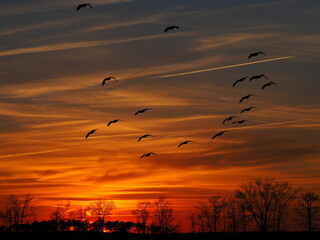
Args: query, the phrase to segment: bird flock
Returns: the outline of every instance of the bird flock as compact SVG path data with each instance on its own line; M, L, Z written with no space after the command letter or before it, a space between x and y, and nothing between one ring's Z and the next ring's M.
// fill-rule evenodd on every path
M222 125L224 125L231 121L231 124L241 124L250 121L246 119L242 119L235 115L226 117L222 122ZM234 87L247 79L251 81L259 79L264 78L269 80L269 78L263 74L258 75L254 75L250 77L243 77L237 80L233 83L232 87ZM102 86L105 86L109 81L113 80L116 82L119 80L113 76L108 76L102 80ZM244 96L239 100L239 104L243 103L244 101L249 99L252 97L257 97L257 95L251 93ZM93 8L93 6L89 3L85 3L77 5L76 11L79 11L80 9L88 7ZM266 55L263 51L254 52L248 55L248 59L262 55ZM147 111L152 110L152 108L145 108L139 110L134 113L135 116L145 113ZM164 33L177 29L178 30L180 29L179 26L172 25L174 26L169 26L165 28ZM212 140L225 134L231 131L225 130L215 134L212 138ZM149 138L154 136L150 134L144 134L138 138L137 142L139 142L143 139ZM242 109L239 114L243 114L250 111L256 107L253 106ZM262 86L262 90L272 85L277 85L275 82L271 81L266 83ZM119 119L115 119L108 122L106 125L108 128L111 124L115 124L123 120ZM178 144L178 148L189 143L196 143L191 140L187 140ZM93 129L86 134L85 139L87 139L91 135L95 133L99 129ZM158 155L153 152L147 152L149 153L142 154L140 158L144 158L153 155ZM234 118L241 119L236 121L232 121Z

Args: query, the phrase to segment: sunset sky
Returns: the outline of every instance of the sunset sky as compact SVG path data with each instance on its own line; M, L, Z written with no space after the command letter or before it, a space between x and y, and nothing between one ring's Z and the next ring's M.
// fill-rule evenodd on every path
M57 203L71 199L71 207L83 206L96 199L114 200L117 208L114 212L117 219L135 219L129 215L138 201L156 199L161 196L166 197L175 207L178 221L185 225L184 218L200 200L204 200L213 195L229 196L241 184L258 177L270 177L312 190L320 191L320 83L319 79L320 49L320 0L242 0L104 0L90 1L94 8L75 9L79 1L47 0L1 0L0 17L0 200L10 194L32 194L39 211L38 215L46 217ZM261 89L268 79L246 80L232 87L233 83L241 77L264 74L277 84ZM222 125L223 118L236 115L249 120L241 125L227 123ZM109 81L102 88L101 81L108 76L115 76L119 81ZM248 54L261 50L267 54L248 59ZM174 24L181 28L164 33L164 28ZM138 143L136 139L145 134L155 135ZM212 135L225 130L231 131L213 140ZM135 117L134 112L143 108L153 108ZM140 159L141 154L153 152L159 155ZM239 99L248 94L256 95L239 104ZM252 106L257 107L249 112L240 114L241 109ZM107 127L106 123L115 119L124 120ZM94 128L99 129L86 140L85 135ZM178 148L179 143L187 140L195 141Z

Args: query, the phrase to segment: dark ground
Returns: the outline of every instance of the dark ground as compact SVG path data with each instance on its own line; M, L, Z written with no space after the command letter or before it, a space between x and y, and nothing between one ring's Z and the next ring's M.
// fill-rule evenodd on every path
M111 233L107 234L96 232L59 232L37 233L24 233L4 232L0 232L0 240L29 240L27 239L35 240L292 240L296 239L307 240L320 240L320 232L313 233L301 232L292 232L274 233L270 233L264 234L256 232L246 233L204 233L189 234L185 233L164 235L156 235L148 234L144 235L136 234L127 234Z

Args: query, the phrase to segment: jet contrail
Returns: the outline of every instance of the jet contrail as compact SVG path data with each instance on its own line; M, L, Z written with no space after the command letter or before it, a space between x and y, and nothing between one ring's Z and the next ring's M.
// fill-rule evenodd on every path
M23 153L13 154L4 155L0 156L0 158L7 158L16 157L25 156L32 155L43 154L47 153L56 152L68 150L70 149L65 149L61 148L63 149L58 149L48 150L33 152L27 152Z
M287 57L282 57L269 59L257 61L244 63L237 64L225 66L212 68L205 69L193 71L187 72L178 73L165 75L157 76L151 78L164 78L171 77L188 75L193 74L205 72L219 70L224 69L237 67L242 66L255 64L274 61L280 60L287 59L295 57L296 56L285 56Z

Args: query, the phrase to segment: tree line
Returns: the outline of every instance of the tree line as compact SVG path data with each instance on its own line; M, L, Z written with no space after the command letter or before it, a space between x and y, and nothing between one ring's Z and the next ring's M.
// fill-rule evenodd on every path
M211 196L207 200L199 202L188 216L191 233L200 232L246 232L250 231L271 232L280 232L292 230L289 223L292 219L300 224L305 230L310 232L319 230L320 214L320 197L316 192L306 191L291 185L287 182L281 182L268 178L260 178L239 186L232 196ZM27 232L86 231L113 232L132 232L140 234L150 233L155 234L163 234L179 232L180 225L176 223L174 209L169 201L164 198L159 198L153 202L145 201L139 201L132 213L137 222L107 221L115 207L114 202L106 199L94 201L86 207L71 210L70 201L58 203L47 221L36 221L35 207L33 205L33 197L29 194L20 200L16 195L9 195L0 206L0 220L1 224L0 231Z

